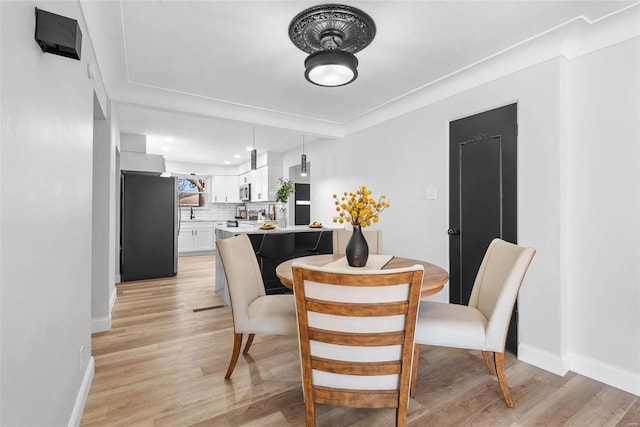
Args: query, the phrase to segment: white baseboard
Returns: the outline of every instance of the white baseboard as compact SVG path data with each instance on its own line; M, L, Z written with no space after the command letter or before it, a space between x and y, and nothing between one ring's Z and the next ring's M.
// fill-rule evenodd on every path
M111 290L110 294L109 307L109 315L98 318L91 319L91 334L111 330L112 324L111 315L117 296L117 291L115 285Z
M520 344L518 347L518 359L525 362L558 375L563 376L569 371L569 365L566 359L561 357L560 356L532 346L524 344Z
M571 353L563 358L557 355L526 344L520 344L518 348L518 359L558 375L564 376L568 371L572 371L576 373L638 396L640 396L640 373L630 371L587 357Z
M94 375L95 368L93 355L91 356L88 363L76 398L71 416L68 423L68 427L78 427L80 424L82 416Z
M120 283L121 281L121 274L116 274L115 277L115 283Z
M112 313L117 297L117 290L115 286L115 284L111 289L110 301L109 308L109 313Z
M111 326L112 324L111 319L111 315L110 315L99 318L95 318L91 320L91 334L95 333L107 331L111 330Z
M577 373L638 396L640 396L640 373L628 371L612 365L580 355L569 354L571 370Z

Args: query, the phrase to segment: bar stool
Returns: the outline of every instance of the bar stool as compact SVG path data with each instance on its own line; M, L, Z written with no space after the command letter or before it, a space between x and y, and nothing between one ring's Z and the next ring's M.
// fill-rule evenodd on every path
M294 258L308 256L316 254L315 249L318 243L320 232L312 231L308 231L306 232L299 232L295 233L295 247Z
M293 258L295 249L295 238L294 233L265 233L260 249L255 253L258 258L265 288L267 294L291 293L291 291L281 284L275 273L276 266L282 262Z

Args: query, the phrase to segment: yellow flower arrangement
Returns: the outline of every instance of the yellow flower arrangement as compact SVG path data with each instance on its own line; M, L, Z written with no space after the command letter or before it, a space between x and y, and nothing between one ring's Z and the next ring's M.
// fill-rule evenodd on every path
M342 196L333 195L338 216L333 218L333 222L342 224L346 222L354 226L366 227L379 221L379 214L385 209L391 207L385 195L381 195L379 201L371 196L372 191L363 185L354 192L344 192Z

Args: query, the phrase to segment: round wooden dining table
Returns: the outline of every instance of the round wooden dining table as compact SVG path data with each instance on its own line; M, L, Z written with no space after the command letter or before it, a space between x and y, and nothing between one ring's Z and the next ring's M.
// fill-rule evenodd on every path
M424 269L421 291L421 298L432 295L442 290L449 278L448 272L436 265L422 261L413 259L393 256L382 268L382 270L389 269L409 267L418 264L422 265ZM296 262L303 265L314 266L318 267L326 265L345 256L344 254L323 254L296 258L282 262L276 268L276 274L284 286L290 289L293 289L293 279L292 264Z

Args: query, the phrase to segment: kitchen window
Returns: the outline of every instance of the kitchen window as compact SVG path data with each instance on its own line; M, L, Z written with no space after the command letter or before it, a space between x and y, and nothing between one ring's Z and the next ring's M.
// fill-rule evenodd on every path
M206 176L192 175L186 176L178 176L177 181L178 201L180 207L205 207L207 203L210 177Z

